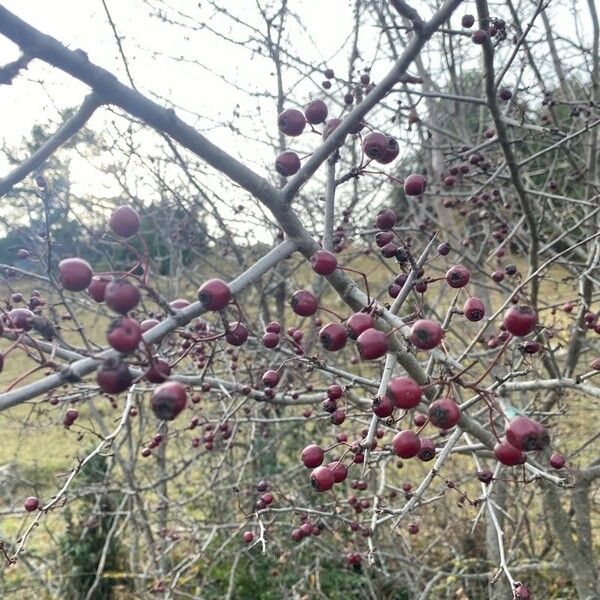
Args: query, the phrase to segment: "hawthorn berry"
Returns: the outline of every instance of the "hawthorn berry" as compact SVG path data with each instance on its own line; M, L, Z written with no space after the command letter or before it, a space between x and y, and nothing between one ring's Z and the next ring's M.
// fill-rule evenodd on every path
M335 482L335 477L333 472L328 466L319 466L312 472L310 480L312 487L318 492L323 492L332 488Z
M291 176L298 172L301 166L300 159L296 153L290 150L281 152L277 157L275 164L276 171L282 176L287 177Z
M459 265L455 265L450 268L446 273L445 277L447 282L450 287L455 288L461 288L467 285L470 279L470 271L463 266Z
M515 305L517 306L511 306L506 312L503 319L503 324L507 330L513 335L520 337L524 337L533 331L538 321L537 314L534 309L527 306Z
M284 135L295 137L301 135L306 125L306 119L302 112L296 109L286 109L278 117L278 126Z
M394 403L396 407L404 410L408 410L416 407L420 402L422 391L420 386L411 378L407 376L402 376L391 379L388 384L387 393Z
M449 398L444 398L432 402L428 409L429 421L435 426L445 430L450 429L456 425L460 418L461 412L456 402Z
M415 433L409 430L403 430L395 435L392 441L392 447L395 454L401 458L407 459L415 457L421 449L421 441Z
M297 290L292 296L290 302L292 310L299 316L307 317L312 315L318 310L318 302L315 296L310 292L306 290Z
M485 306L482 300L476 297L471 297L467 299L464 305L463 310L465 316L469 321L476 322L480 321L485 315Z
M424 350L429 350L434 348L441 342L444 332L440 324L435 321L427 319L420 319L415 322L411 329L410 341L418 348Z
M151 408L157 418L161 420L173 420L182 412L186 405L187 401L187 395L185 386L179 382L175 381L169 381L159 386L153 391L151 399Z
M323 100L319 99L315 99L308 104L304 110L304 114L307 122L313 125L323 123L326 119L328 114L328 110L327 106Z
M315 444L309 444L302 452L301 458L305 467L313 469L321 465L324 459L324 453L322 449L319 445Z
M310 260L311 266L314 272L320 275L325 276L331 275L337 269L337 258L331 252L324 250L319 250L311 256Z
M338 323L330 323L321 328L319 335L319 339L325 350L333 352L338 351L344 347L348 338L345 327Z
M374 328L369 328L362 332L356 340L359 353L363 360L375 360L386 354L389 348L389 342L387 336L382 332Z
M116 312L124 315L131 310L136 307L140 300L140 291L135 285L124 279L117 279L107 284L105 289L104 300L109 307Z
M211 311L220 311L228 305L232 296L228 284L221 280L222 279L211 279L203 283L198 290L198 299L205 309Z
M79 258L68 258L61 261L58 266L59 278L62 287L70 291L81 291L87 288L91 284L93 273L92 268L88 262Z
M525 452L515 447L506 440L501 441L496 443L494 450L494 455L499 462L506 466L514 466L525 463L528 457Z
M128 238L134 235L139 231L140 225L140 217L136 210L129 206L125 205L119 207L113 211L109 220L109 225L113 232L122 237Z
M405 179L404 186L404 191L406 195L411 196L418 196L424 193L426 188L427 183L426 178L419 174L411 174Z

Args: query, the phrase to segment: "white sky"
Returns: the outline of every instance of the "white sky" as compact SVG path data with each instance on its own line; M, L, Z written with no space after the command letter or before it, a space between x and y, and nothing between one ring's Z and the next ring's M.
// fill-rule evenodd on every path
M255 56L251 59L246 47L237 47L206 31L192 33L164 23L149 15L152 8L166 8L160 0L106 0L123 44L136 85L146 94L156 93L161 104L172 102L180 116L196 126L214 142L266 175L272 174L273 151L262 142L240 144L239 139L219 123L229 121L237 103L241 104L241 114L252 113L259 102L261 111L250 125L272 137L277 136L274 103L238 93L228 82L234 81L244 88L258 91L275 89L271 62ZM4 0L4 6L37 28L55 37L71 49L82 48L88 53L91 61L114 72L125 82L125 75L113 35L100 0ZM0 132L2 142L15 146L28 134L33 124L57 118L56 108L78 105L88 92L87 88L70 77L36 60L11 86L0 86L0 114L5 115ZM291 22L287 26L294 31L291 44L296 54L315 66L326 65L345 73L350 45L345 42L351 31L354 0L290 0L291 9L302 15L304 32L297 23ZM290 73L284 82L292 99L301 104L312 94L318 94L322 77L318 76L311 82ZM557 33L573 38L575 32L572 19L562 0L552 2ZM379 32L370 23L360 30L360 46L368 63ZM98 173L92 173L84 161L75 161L73 170L75 183L99 185ZM234 0L225 3L244 19L256 21L255 0ZM197 1L174 0L168 4L200 21L207 15ZM16 59L18 53L13 43L0 38L0 64ZM466 2L455 14L453 22L456 28L462 14L475 11L474 2ZM106 110L90 121L91 126L103 127L106 118L114 118ZM206 68L167 59L167 55L200 61ZM427 2L415 2L425 17L432 13ZM384 63L371 74L376 81L390 64ZM224 32L224 22L215 17L210 23ZM199 123L186 109L205 117ZM244 37L244 29L231 31L237 37ZM587 12L586 0L579 0L581 10ZM0 162L0 174L6 171L6 166Z

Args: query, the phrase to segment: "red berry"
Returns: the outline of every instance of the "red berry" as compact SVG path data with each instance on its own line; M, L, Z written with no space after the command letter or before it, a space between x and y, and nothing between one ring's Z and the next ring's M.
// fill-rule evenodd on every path
M263 335L262 340L263 345L267 348L276 348L279 343L279 335L272 332L268 332Z
M397 408L408 410L416 407L420 402L422 392L421 387L411 378L406 376L402 376L391 379L388 385L387 392Z
M312 473L310 478L312 487L318 492L323 492L332 488L335 482L334 472L326 466L318 466Z
M78 418L79 414L77 410L73 409L68 409L65 414L63 420L63 425L67 428L69 428L75 421Z
M312 315L318 310L318 302L315 296L307 290L298 290L292 295L290 303L293 311L300 316L307 317Z
M350 339L355 340L366 330L372 328L374 324L373 319L369 314L361 312L362 313L355 313L348 318L345 324L346 330Z
M393 402L388 396L382 395L384 396L378 396L373 399L372 406L372 410L374 414L380 418L386 418L393 414L395 407Z
M316 444L312 444L304 448L301 455L302 461L305 467L313 469L321 465L324 459L324 453L321 447Z
M524 451L541 450L549 444L550 440L547 429L539 423L525 416L517 416L508 423L505 432L507 441L516 448Z
M331 134L342 122L342 120L338 118L333 118L328 120L325 126L323 133L323 140L326 140Z
M420 319L414 323L411 330L410 341L418 348L424 350L429 350L434 348L440 343L444 333L440 324L432 320L426 319Z
M110 282L114 280L113 276L107 275L101 275L97 276L93 276L91 281L87 289L88 294L95 302L100 303L104 302L104 298L106 287Z
M306 120L302 112L296 109L286 109L278 116L278 128L286 135L295 137L301 135L306 125Z
M246 544L250 544L254 539L254 535L253 532L249 531L245 531L243 534L243 539Z
M376 162L383 164L388 164L397 158L400 149L398 143L396 139L390 136L386 136L387 142L386 150L383 156L376 159Z
M143 333L144 333L159 324L159 321L156 319L146 319L140 323L141 329Z
M334 476L334 482L339 483L343 482L347 478L348 472L348 468L340 461L332 461L327 466L332 472Z
M393 450L395 454L401 458L408 459L417 456L421 448L421 441L415 433L409 430L403 430L395 435L392 441Z
M87 288L91 283L93 274L92 269L88 262L79 258L69 258L61 261L58 266L59 277L62 287L70 291L81 291Z
M320 275L325 276L331 275L337 269L337 259L334 254L325 250L319 250L311 256L310 261L313 271Z
M327 390L327 394L328 398L332 400L336 400L342 397L343 393L343 389L340 385L336 384L332 384L334 385L329 386Z
M371 159L375 159L382 158L386 153L388 142L386 135L380 132L371 132L364 137L362 146L364 154Z
M314 125L322 123L326 120L328 112L327 106L324 101L319 99L315 99L308 104L304 111L305 117L307 122Z
M532 308L525 306L511 306L506 312L503 319L503 323L506 329L512 334L519 337L522 337L527 335L533 331L538 321L537 314Z
M516 448L508 442L506 440L496 443L494 450L494 455L499 462L506 466L515 466L526 462L527 456L525 452Z
M394 210L390 208L380 210L376 216L375 221L375 225L378 229L386 231L392 229L396 222L396 214Z
M113 321L107 333L107 340L111 347L120 352L127 353L135 351L142 339L142 332L140 324L134 319L122 316Z
M301 166L300 159L296 153L292 151L284 151L277 156L275 164L276 171L281 175L287 177L291 176L298 172Z
M474 297L469 297L465 303L463 309L465 316L469 321L476 322L480 321L485 315L485 306L481 299Z
M34 313L27 309L23 308L16 308L8 312L8 321L11 326L17 329L20 329L24 331L30 331L33 326Z
M120 236L127 238L132 236L139 231L140 223L140 218L138 213L134 209L129 206L122 206L114 210L109 220L109 225L113 232Z
M386 354L389 348L389 342L387 336L382 332L373 328L369 328L362 332L356 340L359 353L363 360L375 360Z
M464 267L460 265L455 265L450 268L447 272L445 276L447 282L450 287L455 288L461 288L467 285L470 279L470 274L469 270Z
M477 476L478 480L487 485L493 480L493 475L492 471L486 468L484 468L477 472Z
M418 414L414 415L413 420L414 425L418 427L421 427L426 424L428 420L426 416L423 414Z
M244 344L248 338L249 333L247 328L245 324L240 322L229 323L229 330L226 334L225 338L228 343L234 346L240 346Z
M338 351L345 346L347 339L347 334L344 326L338 323L329 323L322 328L319 333L319 339L325 350L333 352Z
M476 30L478 31L474 31L472 35L472 39L473 43L480 45L484 44L489 38L488 33L484 30Z
M549 463L555 469L560 469L564 467L566 463L566 459L565 458L561 453L556 452L551 455Z
M530 589L528 586L520 584L515 589L515 600L531 600L532 597Z
M435 456L435 446L432 440L428 438L420 438L421 447L417 455L421 461L425 462L432 461Z
M117 358L110 358L103 362L97 373L96 381L104 393L111 394L117 394L127 390L133 384L133 378L126 363Z
M507 101L511 99L513 94L511 90L507 88L504 88L500 91L499 96L503 101Z
M456 403L448 397L434 401L429 407L429 421L435 426L445 430L452 428L458 423L461 414L460 409Z
M225 308L229 303L231 299L231 291L227 283L226 283L220 279L210 279L201 285L198 291L198 299L206 310L215 311L219 311Z
M405 179L404 186L404 191L406 195L411 196L417 196L423 194L426 188L427 183L425 177L419 174L411 174Z
M166 360L159 358L155 359L150 368L146 373L145 378L151 383L156 383L154 384L162 383L167 380L171 372L171 368L169 364Z
M274 388L278 383L280 378L278 372L274 370L268 370L263 374L262 378L262 382L265 387L270 388Z
M187 401L186 389L183 384L175 381L169 381L156 388L153 392L151 400L151 408L157 418L161 420L173 420L182 412L186 405Z
M32 512L38 509L40 502L38 498L36 497L31 496L26 499L24 503L24 507L27 512Z
M107 305L114 311L124 315L130 310L136 307L140 300L140 293L138 288L125 279L118 279L107 284L105 290L104 299Z
M463 28L468 28L472 27L475 21L475 19L473 15L469 14L464 14L461 20L461 24Z

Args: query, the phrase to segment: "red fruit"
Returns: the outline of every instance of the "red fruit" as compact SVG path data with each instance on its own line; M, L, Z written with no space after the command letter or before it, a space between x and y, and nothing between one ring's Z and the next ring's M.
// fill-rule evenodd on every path
M63 419L63 425L67 428L69 428L75 421L78 418L79 414L77 410L73 409L68 409L65 414L65 415Z
M186 389L184 385L175 381L169 381L157 387L153 392L151 400L151 408L157 418L161 420L173 420L182 412L186 405L187 401Z
M494 448L494 455L499 462L506 466L514 466L525 463L527 458L526 453L518 449L506 441L497 442Z
M528 586L520 584L515 589L515 600L531 600L532 597L530 589Z
M356 340L359 353L363 360L376 360L387 353L389 346L388 337L382 332L373 328L369 328L362 332Z
M495 283L499 283L503 281L505 276L503 272L498 270L497 270L492 273L491 277L492 279Z
M33 325L34 313L27 309L21 308L16 308L8 312L9 324L16 329L20 329L24 331L30 331Z
M304 448L302 452L301 458L303 463L305 467L313 469L321 465L324 459L324 453L322 449L319 445L315 444L311 444Z
M429 350L435 348L440 342L444 334L443 330L440 324L432 320L426 319L416 320L411 329L410 341L418 348L424 350Z
M127 317L119 317L111 324L107 333L107 340L111 347L120 352L127 353L135 351L142 339L142 332L140 324L134 319Z
M516 448L524 451L541 450L549 444L550 439L547 429L539 423L525 416L518 416L510 421L506 427L505 433L507 441Z
M487 485L493 480L493 475L492 471L486 468L484 468L477 472L477 476L478 480Z
M142 332L143 333L144 333L159 324L159 321L156 319L146 319L141 322L140 325Z
M97 373L97 383L104 393L111 394L118 394L128 389L133 384L133 378L126 363L116 358L109 358L102 364Z
M300 169L301 165L300 159L296 153L292 151L284 151L277 156L275 164L276 169L279 174L286 177L292 176Z
M427 438L420 438L421 447L417 455L421 461L426 462L433 460L435 456L435 447L431 439Z
M371 132L364 137L362 146L364 154L371 159L383 158L386 152L388 143L386 135L380 132Z
M201 285L198 291L198 299L206 310L215 311L219 311L225 308L229 303L231 299L231 292L227 283L219 279L210 279Z
M314 125L324 122L327 117L328 111L327 107L324 101L319 99L315 99L308 104L304 111L304 114L307 122Z
M488 33L484 30L476 30L478 31L474 31L472 35L472 39L473 43L480 45L484 44L489 38Z
M391 242L394 238L394 233L391 231L383 231L376 234L375 239L376 245L380 248L384 247Z
M338 323L329 323L322 328L319 333L319 339L325 350L333 352L338 351L345 346L347 339L347 334L344 326Z
M425 177L419 174L411 174L405 179L404 186L404 191L406 195L411 196L417 196L423 194L426 188L427 183Z
M107 305L113 310L121 314L125 314L130 310L136 307L140 300L140 293L138 288L125 279L119 279L106 284L104 299Z
M304 535L300 528L297 528L292 531L291 536L292 540L298 542L302 540L304 536Z
M272 332L268 332L263 335L262 340L263 345L267 348L276 348L279 343L279 335Z
M381 210L377 213L375 220L375 225L378 229L386 231L392 229L396 222L396 214L394 210L390 208Z
M421 441L415 433L409 430L403 430L396 434L392 441L393 450L395 454L401 458L408 459L417 456L421 448Z
M333 79L335 75L333 69L329 68L327 68L324 72L325 77L328 79Z
M380 418L386 418L393 414L395 407L393 402L388 396L382 395L384 396L378 396L373 399L372 406L372 410L374 414Z
M461 288L467 285L470 279L470 274L469 270L464 267L460 265L455 265L450 268L447 272L445 277L447 282L450 287L455 288Z
M270 322L265 326L265 331L268 332L277 334L281 333L281 325L277 322Z
M318 492L323 492L332 488L335 482L334 472L326 466L318 466L312 473L310 478L312 487Z
M225 338L228 343L234 346L240 346L244 344L248 338L249 333L247 328L244 323L238 322L229 323L229 330L226 334Z
M499 96L503 101L507 101L511 99L513 94L511 90L507 88L503 88L500 92Z
M387 392L397 408L408 410L414 408L419 405L422 393L421 387L411 378L406 376L402 376L391 379L388 385Z
M338 118L333 118L328 120L324 129L323 134L323 140L326 140L331 134L342 122L342 120Z
M475 21L475 20L474 16L470 14L467 14L462 16L461 23L462 27L467 28L468 28L472 27Z
M151 383L156 383L154 384L162 383L167 380L171 372L171 368L169 364L166 360L160 358L156 358L150 368L146 373L145 378Z
M243 534L243 539L246 544L250 544L254 539L254 535L253 532L249 531L245 531Z
M414 535L418 534L419 530L419 528L418 524L414 523L411 523L408 528L408 532L412 535Z
M335 483L340 483L344 481L347 477L348 473L348 468L340 461L333 461L326 466L333 472L334 478Z
M31 496L26 499L24 503L24 507L27 512L32 512L38 509L40 502L38 498L36 497Z
M346 330L350 339L355 340L366 330L373 328L373 318L369 314L361 312L362 313L355 313L348 318L345 324Z
M503 319L503 323L506 329L512 334L519 337L522 337L527 335L533 331L538 321L537 314L532 308L525 306L511 306L506 312Z
M413 422L416 427L421 427L426 424L428 420L426 416L423 414L415 414L413 418Z
M389 164L398 157L399 151L399 147L398 143L396 139L390 136L386 136L387 138L387 145L386 150L383 156L376 159L376 162L383 164Z
M128 206L122 206L113 211L109 221L109 225L113 232L120 236L127 238L132 236L139 231L140 223L140 218L138 213L132 208Z
M300 316L306 317L310 316L316 312L318 308L318 302L315 296L307 290L298 290L292 296L290 302L293 312Z
M278 116L278 128L286 135L295 137L301 135L306 125L306 120L302 112L296 109L286 109Z
M556 452L551 455L549 463L555 469L560 469L564 467L566 463L566 459L565 458L561 453Z
M481 299L474 297L469 297L465 303L463 309L465 316L469 321L476 322L480 321L485 315L485 306Z
M280 378L278 372L274 370L268 370L263 374L262 378L262 382L265 387L270 388L274 388L278 383Z
M332 400L336 400L342 397L343 393L343 389L340 385L336 384L332 384L334 385L329 386L327 390L327 394L328 398Z
M180 298L170 302L169 305L172 308L178 310L185 308L190 305L190 302L186 299Z
M381 250L382 255L386 258L391 258L395 256L398 249L397 245L395 243L389 242L391 243L386 244Z
M458 423L461 413L460 409L456 403L449 398L444 398L432 402L429 408L429 421L435 426L445 430L452 428Z
M330 419L330 422L334 425L340 425L344 422L346 417L346 413L345 410L341 409L337 409L332 412Z
M95 302L100 303L104 302L104 297L107 284L115 279L110 275L100 275L98 276L93 276L90 284L87 289L88 294Z
M320 275L325 276L331 275L337 269L337 259L334 254L325 250L319 250L311 256L310 261L313 271Z
M70 291L81 291L87 288L91 283L93 274L92 269L88 262L79 258L69 258L61 261L58 266L59 277L62 287Z

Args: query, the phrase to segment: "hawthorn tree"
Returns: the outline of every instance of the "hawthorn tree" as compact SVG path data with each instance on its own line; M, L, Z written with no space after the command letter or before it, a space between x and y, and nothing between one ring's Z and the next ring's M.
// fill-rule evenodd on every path
M18 593L24 582L46 596L191 598L579 598L598 598L598 429L595 418L600 397L597 300L598 226L599 24L594 0L573 2L573 37L557 34L553 2L410 3L378 0L341 4L352 29L334 59L308 59L293 46L310 36L302 16L317 7L281 0L245 7L209 1L193 10L143 2L158 27L196 41L217 40L243 56L258 80L253 89L231 80L241 99L228 125L206 135L165 98L142 91L113 13L102 3L126 81L0 6L0 33L21 51L1 72L1 82L17 91L27 69L41 62L87 86L88 95L55 132L36 144L0 181L0 192L15 212L2 215L5 228L17 222L19 247L8 246L3 273L1 410L18 421L22 435L37 435L43 461L45 428L62 428L73 452L51 492L35 478L19 484L32 495L4 499L13 527L1 531L4 594ZM80 146L118 189L116 195L73 194L60 156ZM59 235L56 214L77 225L89 248L70 256ZM56 541L57 517L77 503L88 514ZM83 557L58 586L52 572ZM85 478L86 467L102 464L101 477ZM111 115L99 131L91 119Z

